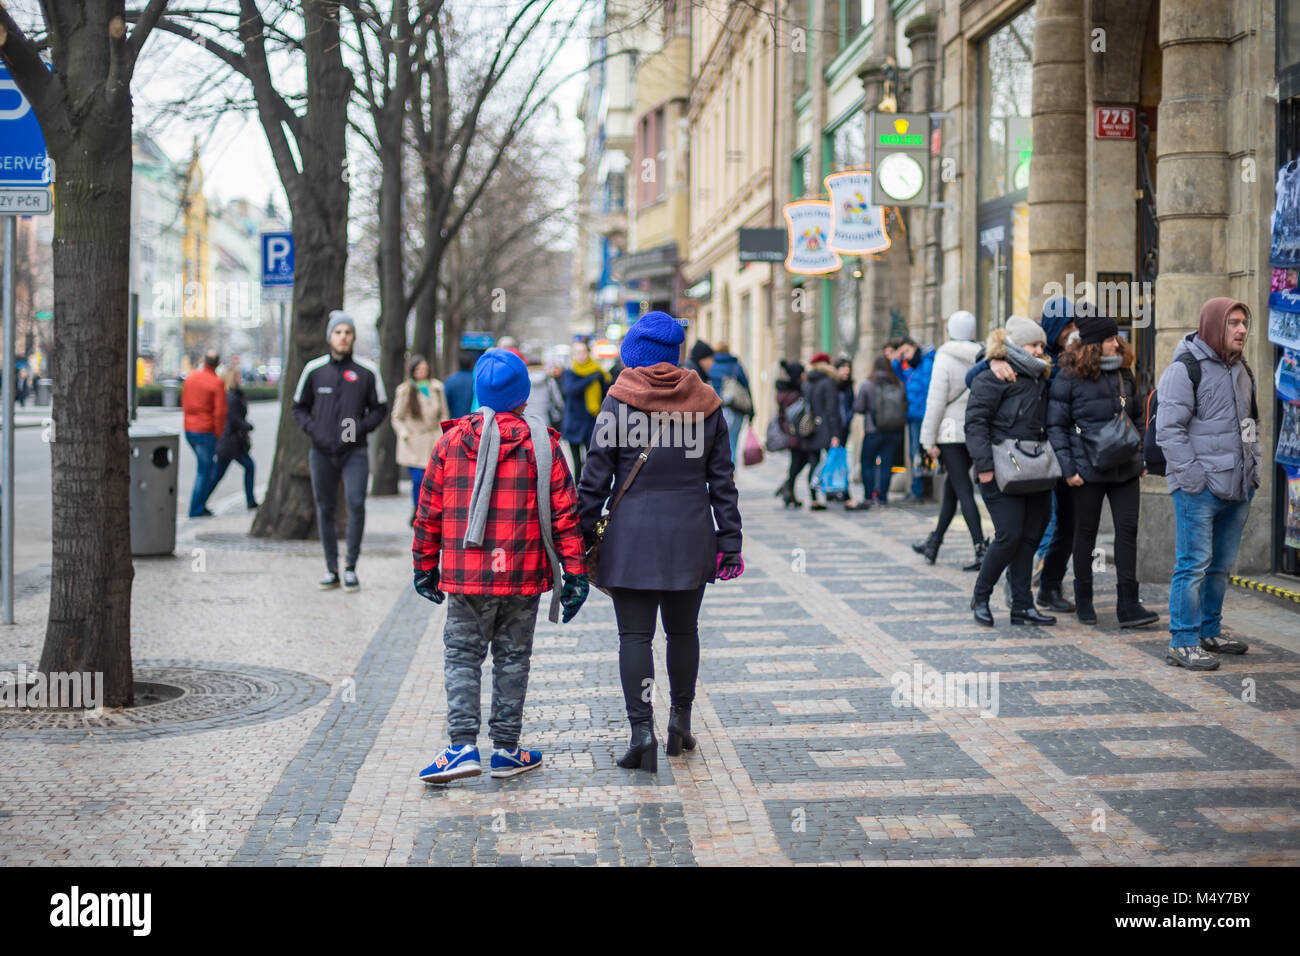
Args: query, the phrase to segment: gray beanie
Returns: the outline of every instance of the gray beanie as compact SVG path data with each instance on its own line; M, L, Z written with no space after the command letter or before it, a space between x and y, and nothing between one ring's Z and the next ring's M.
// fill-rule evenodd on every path
M1006 326L1007 339L1017 346L1023 348L1036 342L1046 345L1046 336L1041 326L1037 323L1025 317L1012 315L1007 321Z
M356 331L356 327L354 321L345 311L339 310L334 310L329 313L329 318L327 328L327 341L337 325L346 325L351 328L355 337Z

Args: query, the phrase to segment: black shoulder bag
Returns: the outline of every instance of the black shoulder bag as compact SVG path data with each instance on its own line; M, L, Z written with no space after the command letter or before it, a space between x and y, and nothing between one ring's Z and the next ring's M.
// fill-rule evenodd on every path
M1075 432L1080 435L1090 462L1098 472L1108 471L1130 462L1142 452L1142 437L1126 410L1126 400L1122 393L1118 396L1119 406L1113 418L1095 430L1084 431L1075 423ZM1107 375L1108 386L1110 381Z

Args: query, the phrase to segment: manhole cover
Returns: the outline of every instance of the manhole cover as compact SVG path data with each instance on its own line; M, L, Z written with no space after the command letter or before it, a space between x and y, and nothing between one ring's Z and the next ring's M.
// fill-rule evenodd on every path
M170 735L185 735L276 720L299 712L322 700L330 690L326 683L309 675L281 669L243 664L208 663L162 660L135 663L137 705L131 709L105 710L99 718L86 717L81 711L0 709L0 734L8 740L34 740L84 743L97 741L110 742Z
M322 554L320 541L316 539L304 540L279 540L256 538L241 532L214 532L199 533L194 537L197 543L223 550L235 550L295 554L318 558ZM372 556L394 556L409 555L412 543L411 533L381 532L366 531L362 545L364 554Z

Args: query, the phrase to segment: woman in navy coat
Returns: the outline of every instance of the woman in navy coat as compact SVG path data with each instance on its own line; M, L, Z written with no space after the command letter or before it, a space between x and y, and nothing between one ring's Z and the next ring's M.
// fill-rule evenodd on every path
M667 754L695 748L689 721L699 663L698 614L706 583L742 574L741 525L728 432L717 393L692 371L675 366L684 331L673 317L653 311L634 323L624 339L620 353L626 368L605 398L578 487L580 517L584 533L590 539L599 520L651 439L658 423L662 428L641 469L609 521L600 549L599 584L612 592L620 639L620 673L632 735L629 751L619 762L621 767L658 770L652 706L645 692L654 678L651 644L657 615L661 613L666 633L671 708L667 725Z

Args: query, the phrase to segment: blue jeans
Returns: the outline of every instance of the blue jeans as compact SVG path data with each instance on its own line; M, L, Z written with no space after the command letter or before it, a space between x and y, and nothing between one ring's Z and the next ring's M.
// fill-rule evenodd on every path
M1056 513L1055 497L1050 511L1050 517L1046 528L1043 534L1036 553L1037 558L1042 559L1046 554L1051 546L1056 527L1057 512Z
M412 486L411 491L413 508L418 508L419 498L422 484L425 472L425 469L408 466L407 468L411 481Z
M739 445L744 428L745 416L731 409L725 407L722 411L723 417L727 425L734 468L739 461Z
M198 517L204 512L207 499L213 485L213 477L216 466L216 437L215 433L185 431L186 440L195 453L197 461L197 470L189 507L189 518Z
M923 421L909 419L907 423L908 429L908 442L909 470L913 476L911 484L911 495L915 498L922 497L924 490L923 478L916 470L916 460L921 451L920 444L920 432Z
M211 486L208 493L209 497L219 484L232 461L238 462L244 470L244 487L247 505L251 506L256 503L254 491L255 485L255 465L249 454L243 454L236 458L218 457L214 473L211 479Z
M1213 638L1220 634L1221 616L1229 569L1235 561L1254 490L1245 501L1222 500L1206 488L1194 496L1176 488L1172 494L1176 520L1176 555L1170 590L1171 647L1196 647L1199 638Z
M861 454L861 470L865 498L886 502L891 480L895 449L901 436L901 431L864 433Z

